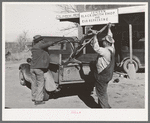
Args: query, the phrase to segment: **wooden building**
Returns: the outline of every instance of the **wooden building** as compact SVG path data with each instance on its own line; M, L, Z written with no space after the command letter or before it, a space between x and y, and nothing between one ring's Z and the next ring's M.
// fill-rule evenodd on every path
M134 59L136 64L137 62L137 68L143 68L145 65L145 19L146 13L145 15L146 9L146 4L142 4L144 5L85 5L80 7L84 8L82 12L70 13L62 14L57 16L57 19L61 21L61 22L66 21L75 22L79 24L78 29L78 37L80 40L83 36L88 30L88 29L92 27L92 29L96 30L100 30L107 22L111 21L109 20L105 22L103 22L101 14L108 12L106 13L111 14L111 12L117 12L116 21L118 18L118 22L114 21L115 26L113 28L112 26L113 37L115 41L116 55L116 62L122 65L124 64L125 60L129 59L130 52L129 49L129 24L133 25L132 26L132 39L133 57L133 61ZM94 53L94 52L90 46L85 49L84 50L83 54L90 53ZM88 18L86 19L93 19L94 22L95 20L95 23L89 23L93 20L84 20L83 22L88 22L84 25L81 21L86 17ZM143 43L144 44L139 43L142 39ZM96 22L98 20L97 17L99 18L99 22ZM113 18L114 17L110 18L113 22Z

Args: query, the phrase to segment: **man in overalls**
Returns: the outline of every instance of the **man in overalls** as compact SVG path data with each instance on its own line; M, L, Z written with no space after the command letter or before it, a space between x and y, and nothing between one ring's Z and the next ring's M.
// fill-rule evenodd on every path
M103 38L102 38L100 42L98 41L97 36L96 34L94 37L94 39L91 43L91 45L96 53L98 54L98 56L96 60L96 70L94 72L95 81L96 93L98 97L98 104L99 104L101 108L111 108L108 102L107 88L108 86L109 81L112 79L114 69L115 61L114 55L115 57L114 41L111 35L107 35Z

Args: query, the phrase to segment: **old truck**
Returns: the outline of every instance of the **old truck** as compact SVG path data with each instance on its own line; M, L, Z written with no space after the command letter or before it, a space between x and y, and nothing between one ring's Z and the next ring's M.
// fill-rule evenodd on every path
M57 37L47 36L43 36L44 40L46 41L50 41L55 42L59 41L62 43L57 43L53 46L50 46L48 49L50 57L50 59L49 68L52 73L55 82L59 87L63 87L63 85L80 84L84 84L85 82L81 76L79 70L80 72L80 67L78 63L81 62L82 62L83 66L83 68L82 66L85 75L87 75L88 74L90 70L89 65L90 61L92 60L88 54L84 55L83 56L82 52L78 54L77 60L67 62L63 62L67 60L74 52L75 48L79 46L80 44L80 42L76 39L78 38L70 37ZM24 63L19 66L19 76L20 84L26 86L30 84L31 87L31 81L32 83L30 69L30 65L27 61L27 63ZM44 97L45 99L49 98L49 95L47 91L45 91L45 95ZM28 58L27 60L29 60ZM95 56L96 58L96 55ZM94 60L94 57L93 58Z
M87 34L80 40L79 40L75 37L65 37L47 36L43 36L43 40L46 42L50 42L49 41L53 42L53 46L50 46L48 49L50 57L50 61L49 66L50 71L52 71L52 74L54 78L54 80L57 84L59 86L74 84L86 84L86 83L81 74L81 68L80 63L82 63L82 72L85 76L88 75L91 70L90 69L90 63L91 63L96 59L97 55L96 53L89 54L89 53L84 54L83 51L84 48L89 46L93 38L93 34ZM30 84L32 80L31 81L30 64L28 63L24 63L19 66L19 75L20 83L21 85L25 85L29 82ZM97 31L97 34L100 34L102 31L106 29L106 28L109 24L105 25L100 31ZM45 95L47 95L47 93L45 90Z

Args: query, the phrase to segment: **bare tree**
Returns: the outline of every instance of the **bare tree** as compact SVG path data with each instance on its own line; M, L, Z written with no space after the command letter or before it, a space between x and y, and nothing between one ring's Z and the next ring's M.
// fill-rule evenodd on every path
M80 5L66 4L62 4L64 5L58 4L60 5L56 5L61 9L60 13L71 13L80 12L84 10L84 5ZM74 22L72 23L75 24L71 27L68 27L61 30L62 31L69 30L75 28L76 28L80 25L78 23Z
M29 38L27 36L28 31L23 31L23 33L19 35L18 40L17 38L18 44L18 52L21 52L25 50L26 46L26 44L29 40Z
M77 7L76 5L67 4L66 6L65 4L61 5L59 3L58 7L60 7L62 11L60 12L63 13L69 13L78 12Z

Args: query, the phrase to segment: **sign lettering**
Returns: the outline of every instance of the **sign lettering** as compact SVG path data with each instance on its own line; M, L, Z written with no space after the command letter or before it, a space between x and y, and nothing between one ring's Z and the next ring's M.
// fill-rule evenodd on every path
M87 12L80 13L80 24L81 26L86 25L95 25L102 24L106 24L110 22L111 23L118 23L118 13L117 9L113 9L109 10L101 10L97 11Z
M61 19L72 18L79 18L79 13L68 13L64 14L61 14L56 16L57 19Z

